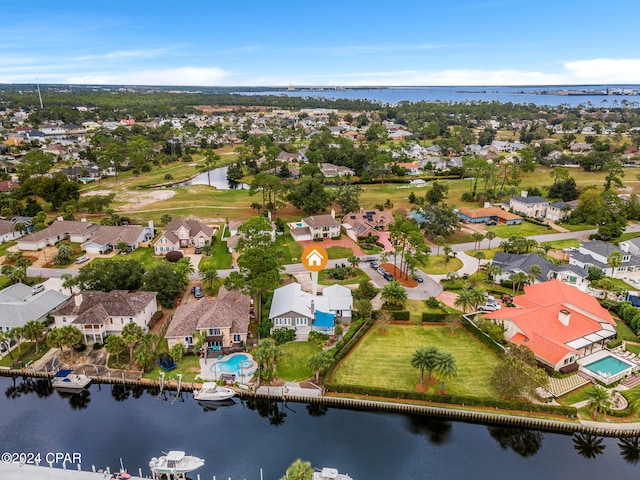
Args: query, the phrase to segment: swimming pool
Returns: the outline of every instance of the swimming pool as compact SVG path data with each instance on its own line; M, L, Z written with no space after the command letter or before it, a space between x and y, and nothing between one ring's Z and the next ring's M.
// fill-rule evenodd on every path
M614 377L628 369L631 369L633 366L626 362L625 362L618 358L611 355L608 355L584 366L584 368L600 377L606 378L606 379Z
M227 360L215 362L211 367L211 371L216 374L225 373L230 373L238 376L251 377L255 369L255 363L249 354L237 353L231 355Z

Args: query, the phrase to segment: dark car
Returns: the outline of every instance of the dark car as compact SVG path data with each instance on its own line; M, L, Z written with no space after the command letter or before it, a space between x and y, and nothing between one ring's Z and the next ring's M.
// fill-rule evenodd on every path
M386 271L383 275L383 276L387 281L391 281L394 280L394 276L387 272Z
M491 220L484 223L488 226L493 226L497 225L497 222L493 220Z
M157 364L164 370L167 371L177 368L173 358L168 353L164 352L158 356Z
M200 247L196 247L195 250L195 254L201 254L202 252L202 248Z
M370 262L370 267L376 269L379 267L379 263L376 261L374 260Z
M197 298L202 298L203 296L203 292L201 287L199 286L195 286L193 290L194 297Z
M424 281L422 276L418 275L414 275L413 278L415 280L419 283L423 283L423 281Z

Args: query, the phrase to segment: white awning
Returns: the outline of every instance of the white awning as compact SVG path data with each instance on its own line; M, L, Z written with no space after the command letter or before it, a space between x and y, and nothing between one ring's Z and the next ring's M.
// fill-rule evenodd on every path
M591 345L593 342L585 339L586 338L579 338L577 339L567 343L566 345L571 348L578 350L587 346Z

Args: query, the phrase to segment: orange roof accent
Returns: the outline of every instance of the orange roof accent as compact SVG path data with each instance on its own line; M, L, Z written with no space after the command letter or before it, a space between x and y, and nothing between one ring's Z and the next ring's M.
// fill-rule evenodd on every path
M496 216L502 219L506 220L510 220L521 219L521 217L517 215L510 212L504 210L498 207L493 207L481 208L473 210L462 206L459 210L460 213L471 218L477 218L491 216Z
M602 323L616 324L607 310L602 307L596 299L572 286L556 280L551 280L525 287L525 294L514 298L514 302L519 308L507 308L483 315L487 318L508 320L513 323L517 330L508 341L529 347L537 357L554 366L568 354L578 352L566 344L572 341L602 330ZM560 321L561 311L565 311L569 318L567 326Z

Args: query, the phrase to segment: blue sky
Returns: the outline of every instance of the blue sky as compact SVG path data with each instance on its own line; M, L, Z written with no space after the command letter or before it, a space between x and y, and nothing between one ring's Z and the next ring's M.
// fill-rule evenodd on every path
M550 0L356 1L302 1L136 0L63 0L58 2L36 0L9 2L0 3L0 83L40 83L235 86L314 85L524 85L621 83L640 84L640 29L637 25L640 12L639 0L592 1Z

